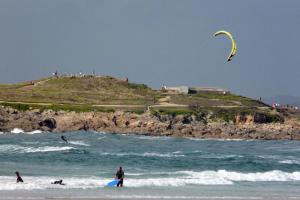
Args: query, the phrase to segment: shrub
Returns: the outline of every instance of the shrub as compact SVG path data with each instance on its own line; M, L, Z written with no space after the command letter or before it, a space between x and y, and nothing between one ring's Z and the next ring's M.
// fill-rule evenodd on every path
M6 107L10 107L20 111L25 111L30 109L30 106L27 104L12 103L2 103L0 104Z

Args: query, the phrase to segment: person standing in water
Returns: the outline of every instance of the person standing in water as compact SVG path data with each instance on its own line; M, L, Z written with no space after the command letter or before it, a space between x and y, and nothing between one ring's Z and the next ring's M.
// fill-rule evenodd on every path
M117 184L117 187L123 187L124 174L124 170L123 172L121 165L119 168L119 169L116 174L116 179L120 180L119 181Z
M67 143L68 143L68 141L64 135L63 136L62 134L61 139Z
M24 182L20 175L20 174L17 170L15 173L17 177L17 178L16 182L19 183L20 182Z

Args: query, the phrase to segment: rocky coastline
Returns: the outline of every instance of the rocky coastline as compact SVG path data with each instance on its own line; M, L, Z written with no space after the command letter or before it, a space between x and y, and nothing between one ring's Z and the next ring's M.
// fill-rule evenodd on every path
M148 112L141 114L119 111L111 113L107 112L85 112L81 113L61 111L44 110L46 111L34 110L21 111L3 106L0 110L0 132L9 132L15 128L19 128L27 132L38 130L50 132L66 132L83 130L86 131L93 131L117 133L136 134L156 136L167 136L184 137L205 138L228 139L248 139L271 140L300 140L300 124L296 121L290 120L280 123L265 123L262 116L236 116L235 122L213 121L207 120L198 116L190 115L166 115L152 114Z

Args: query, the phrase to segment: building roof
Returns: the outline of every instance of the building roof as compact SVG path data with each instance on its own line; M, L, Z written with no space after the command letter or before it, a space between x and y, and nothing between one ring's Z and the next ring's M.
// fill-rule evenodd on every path
M228 92L228 90L226 89L219 88L213 87L209 87L195 86L196 87L192 87L188 88L191 90L198 91L205 91L220 92Z

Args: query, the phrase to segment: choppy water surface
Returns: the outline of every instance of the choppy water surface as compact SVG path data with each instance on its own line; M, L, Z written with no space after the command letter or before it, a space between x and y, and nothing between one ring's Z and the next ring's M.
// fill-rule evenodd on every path
M195 199L244 198L283 198L300 199L300 142L292 141L239 141L205 140L129 135L122 135L87 132L68 133L64 134L69 140L69 144L64 143L60 138L61 134L35 132L30 134L23 133L13 134L0 134L0 194L14 198L19 196L36 197L61 197L75 195L82 198L102 196L106 197L135 199L144 198L180 198L185 199L190 198ZM111 180L120 164L124 169L126 178L122 189L112 188L106 188L105 184ZM16 185L14 171L20 171L25 183ZM66 184L65 186L53 185L49 183L62 178Z

